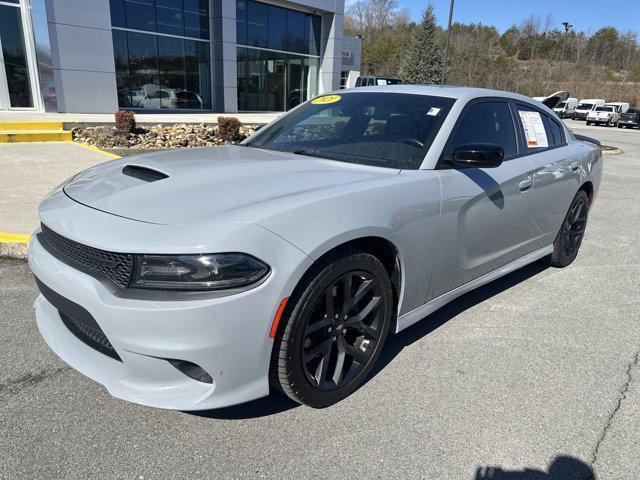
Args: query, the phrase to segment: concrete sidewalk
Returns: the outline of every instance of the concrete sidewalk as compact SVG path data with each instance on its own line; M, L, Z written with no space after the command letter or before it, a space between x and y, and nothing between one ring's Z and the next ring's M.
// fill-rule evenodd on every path
M13 237L13 235L25 236L31 233L38 226L37 206L48 193L65 179L78 171L113 158L104 154L89 150L71 142L48 142L45 143L0 144L0 192L0 238L0 242L0 255L20 256L24 249L11 243L12 238L24 241L24 237Z

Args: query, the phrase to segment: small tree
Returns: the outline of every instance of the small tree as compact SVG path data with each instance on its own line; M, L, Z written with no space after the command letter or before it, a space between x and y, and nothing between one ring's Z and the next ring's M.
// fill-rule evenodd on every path
M411 84L433 84L438 83L441 77L443 64L442 55L442 48L432 4L430 3L423 13L423 17L421 23L416 26L401 65L400 74L404 81Z
M117 130L129 133L136 129L136 122L134 113L130 111L126 110L118 110L115 114L115 126L116 130Z

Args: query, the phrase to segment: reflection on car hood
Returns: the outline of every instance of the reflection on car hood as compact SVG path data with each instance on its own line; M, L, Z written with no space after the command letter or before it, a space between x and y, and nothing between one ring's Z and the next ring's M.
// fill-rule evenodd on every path
M245 221L257 210L269 208L269 202L298 201L304 195L327 196L327 191L395 175L399 170L372 167L239 146L222 146L203 149L185 149L176 151L156 153L121 159L96 166L82 172L63 188L65 193L77 202L102 211L131 219L161 224L184 225L214 220Z

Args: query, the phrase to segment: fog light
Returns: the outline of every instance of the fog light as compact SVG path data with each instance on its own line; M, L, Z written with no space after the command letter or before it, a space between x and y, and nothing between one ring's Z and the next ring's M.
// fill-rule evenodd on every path
M213 383L212 377L203 369L197 365L188 361L172 359L166 359L167 361L184 374L193 379L205 383Z

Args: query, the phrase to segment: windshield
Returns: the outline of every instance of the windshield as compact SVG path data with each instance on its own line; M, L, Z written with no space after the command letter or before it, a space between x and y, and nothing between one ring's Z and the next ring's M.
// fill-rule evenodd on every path
M615 110L614 107L597 107L596 110L598 112L612 112Z
M576 109L585 110L590 110L593 108L593 104L587 103L580 103L576 108Z
M380 92L367 92L322 96L306 103L283 117L271 126L261 131L245 145L264 149L274 150L347 162L398 169L417 169L421 164L433 140L455 100L448 98L422 95Z

